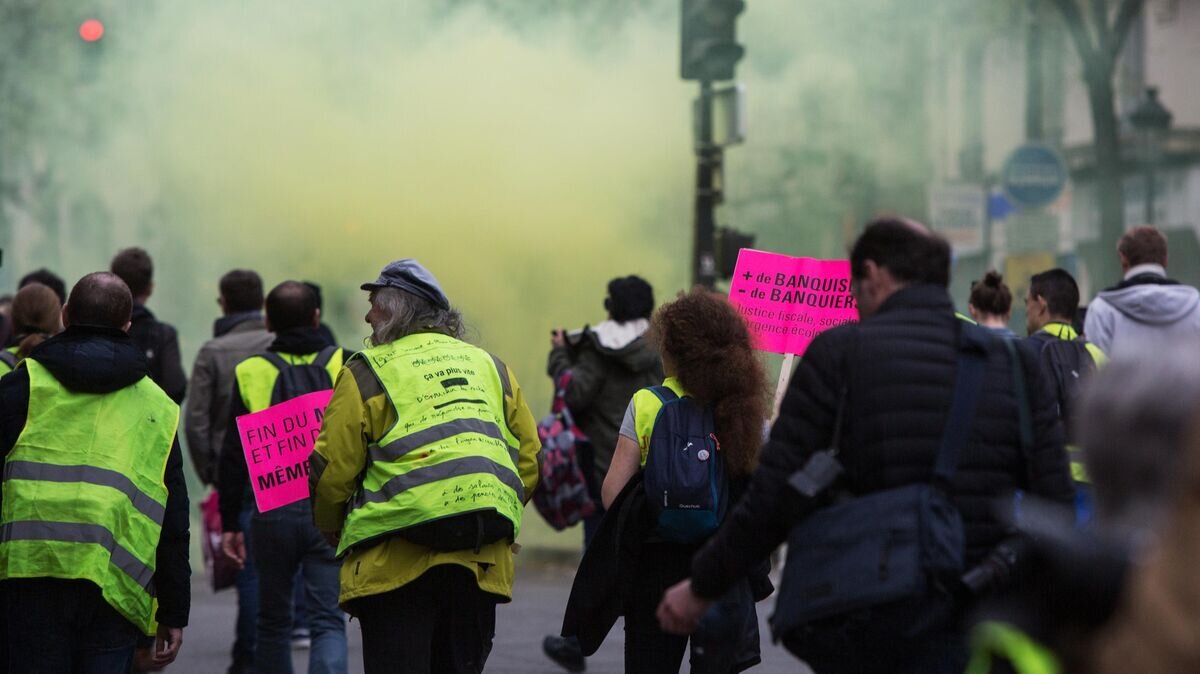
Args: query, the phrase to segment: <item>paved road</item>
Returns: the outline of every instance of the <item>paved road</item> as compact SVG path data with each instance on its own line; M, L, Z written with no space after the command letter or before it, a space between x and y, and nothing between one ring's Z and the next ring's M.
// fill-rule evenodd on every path
M545 633L558 631L574 568L526 564L519 567L515 601L498 607L496 641L486 669L487 674L557 674L562 672L546 659L539 648ZM186 630L183 649L177 663L168 670L171 674L221 674L227 668L235 614L235 597L230 590L215 596L202 585L203 577L198 577L194 590L191 626ZM618 674L622 671L623 635L619 624L595 657L589 660L588 672L596 674ZM764 643L764 664L750 671L762 674L798 673L809 674L808 670L780 648ZM361 643L356 623L349 623L351 673L361 674ZM295 651L296 673L307 671L305 651ZM768 613L770 605L770 601L760 606L760 612Z

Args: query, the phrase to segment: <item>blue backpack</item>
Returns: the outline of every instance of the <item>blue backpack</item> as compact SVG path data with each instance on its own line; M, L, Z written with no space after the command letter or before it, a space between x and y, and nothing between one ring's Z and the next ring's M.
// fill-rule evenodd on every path
M643 483L655 522L654 538L676 543L693 544L702 542L715 533L724 517L728 499L728 484L723 460L719 455L720 446L717 440L711 409L688 396L679 397L669 387L658 386L649 388L663 403L657 415L650 438Z

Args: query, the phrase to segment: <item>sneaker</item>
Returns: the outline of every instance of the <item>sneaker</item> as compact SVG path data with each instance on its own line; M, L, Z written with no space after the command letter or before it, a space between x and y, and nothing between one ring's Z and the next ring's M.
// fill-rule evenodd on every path
M577 673L586 671L586 661L582 653L578 640L574 638L567 638L548 634L543 641L543 651L548 658L569 672Z
M304 650L311 648L311 640L309 630L305 628L297 628L293 630L291 637L291 645L293 649Z

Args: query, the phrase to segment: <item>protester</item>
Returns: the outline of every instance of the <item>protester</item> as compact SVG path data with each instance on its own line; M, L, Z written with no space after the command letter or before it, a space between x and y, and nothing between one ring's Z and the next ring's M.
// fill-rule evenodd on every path
M1197 502L1191 485L1200 477L1195 461L1200 454L1195 433L1200 415L1200 350L1194 342L1173 341L1157 352L1131 352L1097 374L1081 397L1081 416L1090 420L1078 428L1096 499L1096 515L1088 534L1053 542L1055 536L1042 533L1009 573L1021 580L1013 593L997 597L985 606L974 636L975 650L969 674L1064 672L1200 672L1195 626L1200 616L1189 598L1192 580Z
M694 557L691 577L668 590L658 611L664 629L681 634L692 631L705 608L775 549L815 506L787 483L814 453L831 445L838 408L846 411L838 460L846 469L840 483L857 495L929 481L955 390L960 332L970 327L956 319L948 292L950 245L915 222L889 217L870 222L851 250L852 290L863 322L835 328L817 336L800 361L747 492L715 537ZM1073 492L1062 445L1063 437L1048 390L1041 382L1035 355L1023 346L1006 340L987 340L985 375L968 443L962 448L947 489L965 524L965 562L968 569L981 561L1004 536L1006 530L993 514L992 499L1018 489L1058 502L1069 502ZM854 644L853 648L813 646L803 657L820 674L887 672L961 672L968 658L964 636L950 619L929 623L922 637L907 642L894 639ZM1032 444L1023 451L1018 416L1021 396L1013 383L1018 372L1029 384ZM1019 354L1019 369L1009 360L1009 345ZM870 623L850 628L852 634L871 627Z
M321 286L315 283L308 281L302 281L316 296L318 308L324 317L324 311L323 298ZM322 320L318 329L326 340L329 345L337 346L337 340L332 330L324 320Z
M1080 298L1079 289L1073 277L1065 270L1057 268L1033 275L1025 298L1026 322L1030 342L1038 352L1044 378L1051 384L1057 410L1066 430L1072 474L1077 483L1077 510L1080 521L1085 521L1090 515L1090 500L1086 472L1074 438L1075 431L1079 428L1073 414L1077 396L1082 385L1093 372L1107 362L1107 357L1097 346L1083 339L1073 327Z
M293 610L294 588L298 573L302 576L310 636L309 673L334 674L347 671L347 646L343 616L337 601L339 563L332 548L313 525L312 508L306 499L265 512L255 512L250 521L250 537L259 586L259 600L256 635L255 671L286 674L292 672L291 637L296 625ZM237 365L235 375L236 384L220 460L218 488L222 521L222 547L240 565L246 564L246 542L242 532L241 513L248 507L244 500L250 484L244 450L236 425L236 417L261 411L299 395L330 388L343 365L342 349L328 345L318 328L321 319L314 293L301 282L287 281L275 287L266 298L266 328L276 334L267 354L251 356Z
M136 643L142 634L157 635L151 663L158 668L172 662L179 652L190 606L188 508L181 454L175 439L179 408L148 378L143 356L128 336L133 299L124 283L112 273L98 272L85 276L75 285L62 315L67 330L37 346L12 375L0 379L0 451L5 457L0 545L0 598L6 619L5 650L8 672L125 672L130 668Z
M213 337L200 348L193 367L186 409L186 433L189 450L197 475L204 485L216 485L221 450L230 424L230 411L235 388L235 368L238 363L252 355L266 350L274 338L266 329L263 317L263 287L259 274L250 270L235 269L223 275L219 282L218 304L223 315L214 322ZM231 664L227 674L247 674L253 671L256 622L258 607L258 583L253 560L253 543L246 541L248 558L235 579L238 607ZM245 506L239 517L239 530L247 532L254 502L243 494Z
M654 306L653 290L646 281L636 275L610 279L604 304L608 320L573 333L555 329L552 334L547 371L556 384L569 373L563 397L576 422L589 439L590 457L584 452L579 457L590 495L597 506L595 513L583 521L585 546L589 544L604 514L601 504L600 488L608 471L626 405L637 390L659 383L663 378L662 365L658 355L644 338ZM543 650L549 658L569 671L583 671L586 666L578 642L550 634L543 642Z
M987 273L982 280L972 282L968 308L971 316L976 323L1003 337L1015 339L1015 334L1008 326L1012 312L1012 292L1003 281L1003 277L993 269Z
M187 381L182 365L176 329L171 325L158 320L145 306L154 289L152 260L144 248L132 247L120 251L111 261L110 271L122 279L130 289L134 302L132 325L129 332L131 339L145 354L151 379L163 389L177 404L181 404L185 396Z
M432 274L413 259L403 259L388 264L375 282L365 284L371 307L365 318L372 328L371 347L353 357L338 378L309 467L315 522L344 556L341 578L341 604L361 622L366 673L476 673L482 671L493 641L496 603L511 601L514 567L510 545L519 533L523 508L537 484L539 446L534 421L514 375L498 358L462 340L463 322Z
M66 302L66 286L62 278L44 267L29 273L22 277L18 284L18 289L22 288L31 283L39 283L46 286L52 290L59 299L60 305Z
M1139 226L1125 233L1116 246L1123 278L1122 282L1099 293L1088 307L1084 329L1087 338L1109 356L1116 356L1124 349L1154 351L1158 345L1173 337L1200 338L1200 291L1167 278L1167 239L1161 232L1152 226Z
M62 330L61 305L56 294L44 284L33 282L20 289L14 298L12 308L13 334L10 346L0 353L0 376L14 369L18 361L28 355L34 347Z
M645 468L648 481L654 481L655 464L676 467L672 455L681 448L670 443L671 428L656 434L657 425L668 423L661 412L674 399L695 401L694 411L712 417L713 438L703 438L705 449L696 448L694 464L715 481L711 488L731 501L736 500L755 465L769 406L764 369L754 350L744 320L724 298L699 287L655 312L650 336L662 356L666 377L661 387L639 389L628 404L603 491L604 504L609 507L634 475ZM691 558L708 535L680 531L686 526L661 519L642 541L621 537L616 547L632 546L641 562L633 569L624 566L621 581L625 586L625 672L659 673L679 671L689 638L663 632L654 614L663 591L689 575ZM720 469L710 473L707 461L720 461ZM743 635L731 633L728 638L737 644ZM671 480L663 481L667 489L676 486ZM753 638L757 641L757 619ZM647 497L658 499L657 492Z

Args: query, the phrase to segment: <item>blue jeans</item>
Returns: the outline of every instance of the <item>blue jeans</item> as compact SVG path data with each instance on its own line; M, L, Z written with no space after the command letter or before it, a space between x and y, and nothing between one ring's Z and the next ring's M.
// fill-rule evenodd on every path
M245 567L236 575L235 582L238 604L233 651L233 659L235 663L253 664L254 660L257 616L259 599L258 579L255 567L252 541L250 531L251 514L255 511L252 504L249 509L243 510L239 517L239 524L245 537L246 555Z
M344 615L338 605L340 562L335 558L334 551L323 539L312 523L311 508L306 500L254 516L251 525L260 596L255 664L256 671L262 674L292 674L291 637L294 622L293 609L293 593L298 570L303 579L311 640L308 674L344 674L347 670L347 644Z
M0 585L7 625L4 641L8 674L39 674L49 672L70 672L74 674L105 674L130 671L135 646L141 634L140 630L112 608L103 597L98 586L89 581L47 578L5 580Z

